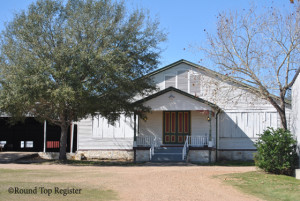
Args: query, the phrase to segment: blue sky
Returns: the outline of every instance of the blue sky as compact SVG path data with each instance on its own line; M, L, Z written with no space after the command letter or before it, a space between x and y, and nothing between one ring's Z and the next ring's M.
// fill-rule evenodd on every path
M178 60L183 59L196 63L198 63L200 59L205 59L199 52L194 49L190 48L190 46L205 45L206 39L206 35L203 29L212 34L216 29L216 17L219 12L230 10L240 10L249 8L249 6L253 1L259 7L268 7L272 6L282 9L288 9L292 6L288 0L255 0L214 0L210 1L206 0L125 0L126 3L129 8L144 8L149 10L152 17L157 17L161 23L161 27L165 29L168 34L168 40L161 46L165 49L160 58L161 64L158 66L162 67ZM4 23L11 20L14 14L27 8L27 6L36 0L10 0L6 1L1 1L0 8L0 31L4 30Z

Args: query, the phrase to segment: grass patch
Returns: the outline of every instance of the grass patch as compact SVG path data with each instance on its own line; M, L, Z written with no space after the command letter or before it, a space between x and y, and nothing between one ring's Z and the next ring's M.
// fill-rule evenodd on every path
M261 171L252 171L254 172L238 173L230 174L218 176L217 177L222 179L226 183L234 186L238 188L244 192L248 193L266 200L274 201L278 200L291 201L300 200L300 180L298 180L293 177L288 176L280 175L269 174Z
M105 175L95 172L91 173L66 171L48 170L22 170L0 169L0 200L49 200L60 200L64 199L69 200L101 200L105 201L110 200L118 200L118 195L115 191L106 188L102 185L95 182L90 184L88 180L97 180L110 175ZM25 189L31 189L29 193L21 192ZM13 188L13 193L8 192L8 188ZM38 189L35 192L34 189Z
M254 161L217 161L219 162L209 163L192 163L200 166L255 166L255 165Z

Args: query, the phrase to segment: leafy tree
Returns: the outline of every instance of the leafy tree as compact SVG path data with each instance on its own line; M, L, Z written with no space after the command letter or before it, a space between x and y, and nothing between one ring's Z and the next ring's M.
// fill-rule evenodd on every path
M280 128L276 130L272 128L269 128L260 135L258 141L254 144L257 148L257 153L255 156L255 164L259 167L266 171L271 173L278 174L292 175L295 168L296 168L297 162L298 157L296 151L296 141L291 133L287 130Z
M71 122L80 120L88 115L100 114L113 122L121 113L129 114L135 109L141 111L148 109L140 105L132 106L133 96L141 95L155 89L148 78L138 79L146 73L156 68L161 50L158 45L165 40L165 34L159 27L158 21L149 19L143 10L135 10L129 14L123 3L107 0L70 0L64 3L58 0L39 0L29 6L27 10L15 15L14 19L7 24L5 31L1 34L0 53L0 80L1 84L0 101L1 111L10 114L14 117L32 115L42 120L46 120L61 127L60 149L60 159L66 159L66 149L67 129Z
M236 80L240 81L246 84L242 88L255 94L256 96L266 100L276 109L280 116L282 127L287 130L286 105L286 94L295 81L296 75L300 71L299 67L300 59L300 3L295 3L292 7L294 8L293 12L287 13L283 13L283 11L270 8L258 13L255 7L248 10L237 12L226 12L218 14L217 31L215 35L208 34L208 46L199 47L213 62L219 72L226 76L229 81ZM279 98L274 96L273 94L279 95Z

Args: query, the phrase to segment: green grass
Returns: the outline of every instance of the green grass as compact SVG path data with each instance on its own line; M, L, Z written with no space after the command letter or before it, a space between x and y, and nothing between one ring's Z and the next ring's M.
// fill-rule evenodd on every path
M117 200L118 196L116 192L110 189L106 189L105 186L100 185L96 182L92 183L88 183L89 179L97 179L101 180L101 178L109 176L110 175L103 175L99 173L71 172L52 170L22 170L0 169L0 200L11 200L9 201L18 200L78 200ZM37 193L25 194L9 194L8 189L11 187L16 187L26 189L35 189L37 186ZM63 194L55 193L55 187L58 187L60 189L82 189L81 191L77 190L77 194L68 194L64 196ZM45 191L41 192L42 186L46 189L50 189L53 191L48 195Z
M220 162L208 163L193 163L193 164L201 166L255 166L255 165L254 161L218 161Z
M300 200L300 180L297 180L293 177L281 175L268 174L264 172L260 171L255 171L253 172L239 173L217 176L220 178L226 183L234 186L247 193L266 200L275 201L277 200L292 201Z

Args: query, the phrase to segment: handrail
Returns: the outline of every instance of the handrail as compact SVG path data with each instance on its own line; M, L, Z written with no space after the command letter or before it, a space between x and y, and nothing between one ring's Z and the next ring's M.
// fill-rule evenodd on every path
M189 145L189 137L188 135L184 144L184 146L182 152L182 160L185 160L186 154L187 156L187 152Z
M156 141L154 139L151 144L150 151L149 149L150 153L150 156L149 157L151 161L152 157L154 154L155 145Z

